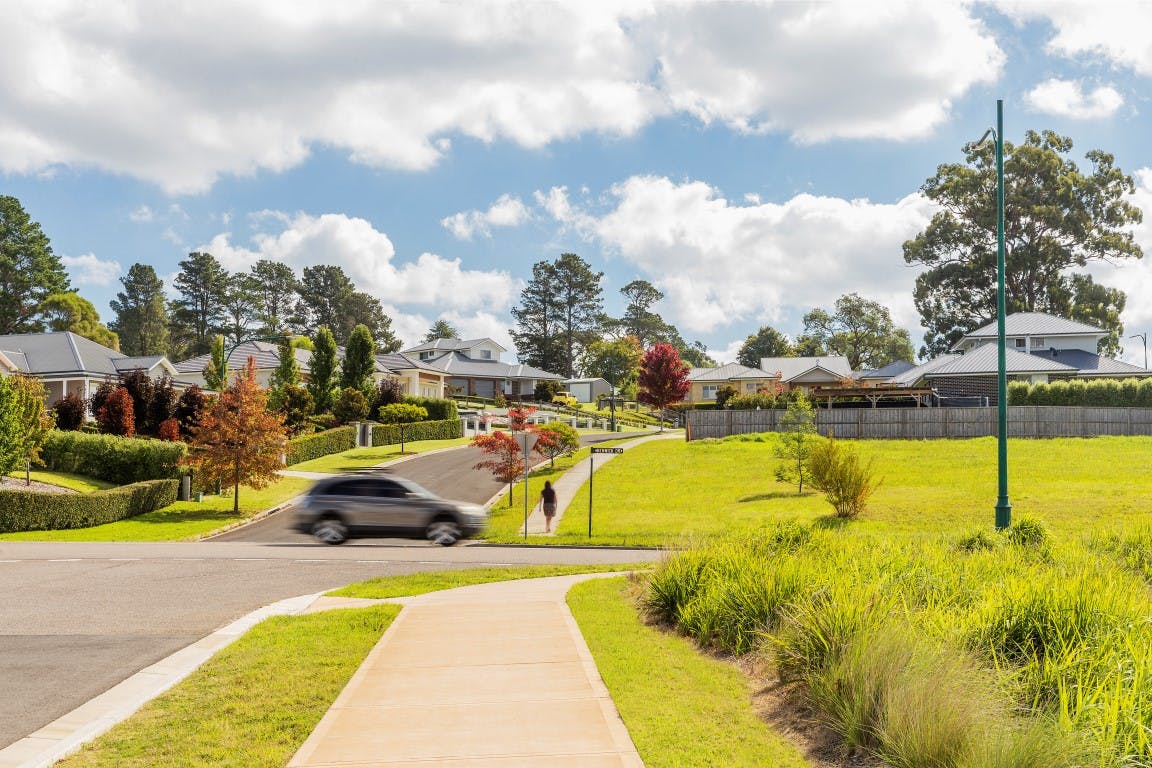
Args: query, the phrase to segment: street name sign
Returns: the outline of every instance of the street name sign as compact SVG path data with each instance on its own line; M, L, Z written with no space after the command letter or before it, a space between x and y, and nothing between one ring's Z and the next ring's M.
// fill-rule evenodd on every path
M619 447L611 448L600 448L594 447L590 450L592 454L619 454L623 453L624 449Z

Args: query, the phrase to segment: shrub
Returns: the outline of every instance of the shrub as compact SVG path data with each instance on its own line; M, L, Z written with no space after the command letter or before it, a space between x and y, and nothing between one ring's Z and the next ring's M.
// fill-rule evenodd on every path
M356 429L348 425L313 434L294 438L288 441L286 452L286 465L291 466L309 460L355 448L356 444Z
M159 423L158 432L159 439L167 441L178 441L181 439L180 434L179 422L174 418L171 417Z
M994 550L1000 543L998 539L986 531L982 529L965 536L961 538L957 545L957 550L969 553Z
M375 413L383 406L402 402L403 398L403 389L399 378L392 376L384 376L379 382L376 388L370 412Z
M1028 405L1037 406L1045 406L1052 405L1051 399L1050 386L1046 383L1041 382L1032 385L1029 395L1028 401Z
M1014 524L1009 527L1005 533L1008 543L1018 546L1038 548L1047 547L1050 543L1051 537L1047 529L1042 522L1033 518L1025 517L1019 517Z
M304 431L308 425L314 409L314 403L312 395L305 387L294 384L286 384L280 390L272 390L278 402L274 405L283 416L285 425L291 435L297 435Z
M849 519L857 517L864 509L868 499L878 487L878 483L874 477L872 460L865 462L861 460L856 450L831 438L815 443L807 460L808 470L813 487L823 491L829 503L834 507L837 517Z
M450 399L430 398L411 396L405 396L401 402L424 408L428 414L428 420L439 421L459 418L458 406L455 401Z
M152 381L143 369L135 369L120 373L120 385L128 392L132 399L134 422L134 433L143 436L155 436L154 427L151 418L150 409L153 399L155 386Z
M760 409L765 410L772 409L777 407L777 400L776 396L769 394L760 392L753 394L735 395L727 400L725 404L729 409L738 410L753 410Z
M404 439L408 441L431 440L444 440L462 437L462 425L458 418L449 420L416 422L405 425L403 435ZM401 443L401 427L396 424L375 424L372 428L372 445L376 447Z
M186 439L190 438L194 430L198 426L203 412L207 404L207 397L198 385L193 385L184 391L177 402L175 410L175 417L179 423L181 436Z
M494 394L493 403L496 408L503 408L507 407L507 401L502 391L498 389Z
M120 484L179 477L181 473L179 466L187 451L184 443L57 430L49 433L42 450L41 463L52 470L81 474Z
M86 422L88 401L77 393L71 392L62 399L56 402L53 407L57 429L71 431L79 430Z
M557 392L562 390L560 382L549 379L537 381L534 390L534 399L540 402L550 403Z
M340 393L333 407L332 412L338 423L344 424L365 419L369 413L367 399L360 390L352 387L345 387Z
M1028 398L1030 387L1029 382L1017 381L1009 381L1007 389L1008 399L1008 404L1014 406L1019 406L1028 405Z
M135 433L135 414L132 396L125 387L117 387L104 400L103 405L96 411L96 419L102 432L111 435L130 437Z
M166 479L139 482L111 489L85 494L70 494L48 493L16 489L0 489L0 532L71 529L95 526L150 512L176 502L179 480Z
M153 387L152 398L149 404L150 423L154 426L159 436L159 428L166 420L175 417L178 400L178 395L172 384L172 379L166 375L156 379Z
M715 397L715 401L718 408L723 408L730 399L738 395L736 388L730 385L726 385L717 389Z

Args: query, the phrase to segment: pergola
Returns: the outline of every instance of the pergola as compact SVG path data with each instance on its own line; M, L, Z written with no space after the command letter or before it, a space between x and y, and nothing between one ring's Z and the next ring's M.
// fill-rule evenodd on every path
M926 406L930 405L934 390L927 388L915 388L891 386L881 386L877 387L814 387L809 392L810 399L817 401L826 401L829 410L837 400L865 399L870 403L872 408L876 408L878 403L883 400L913 400L916 407Z

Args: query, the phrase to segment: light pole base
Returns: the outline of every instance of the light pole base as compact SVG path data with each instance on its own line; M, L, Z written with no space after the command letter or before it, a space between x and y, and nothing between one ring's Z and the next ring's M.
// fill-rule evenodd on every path
M1011 514L1012 506L1006 497L1001 497L998 501L995 508L995 526L997 530L1004 530L1011 526Z

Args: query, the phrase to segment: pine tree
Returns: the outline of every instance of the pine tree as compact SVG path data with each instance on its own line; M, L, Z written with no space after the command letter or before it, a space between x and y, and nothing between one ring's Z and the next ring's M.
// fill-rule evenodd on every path
M300 330L303 323L300 313L299 281L289 265L269 260L260 260L250 268L254 297L253 314L260 326L260 335L275 335L291 330Z
M428 343L440 339L460 339L459 332L449 323L445 320L441 319L436 321L426 334L420 343Z
M117 317L108 325L119 337L122 352L131 356L162 355L167 353L168 343L168 318L163 284L152 266L137 263L131 266L126 276L119 278L123 288L109 304Z
M180 296L172 302L171 342L178 350L181 356L194 356L209 351L212 343L212 336L219 331L224 323L226 297L229 281L228 273L210 253L194 252L179 264L181 271L172 282Z
M563 253L555 263L553 269L555 297L559 308L559 325L561 348L561 368L555 372L563 373L568 379L577 376L577 362L586 347L598 337L597 333L603 314L602 290L600 284L604 272L593 272L588 263L574 253Z
M40 314L41 303L51 294L69 292L69 281L60 259L53 253L49 239L23 209L18 198L0 195L0 335L43 331L44 326Z
M552 287L555 281L553 265L544 260L533 265L533 276L521 293L521 305L510 310L516 322L516 328L509 331L515 344L520 362L546 371L559 372L563 359L559 329L559 307Z

